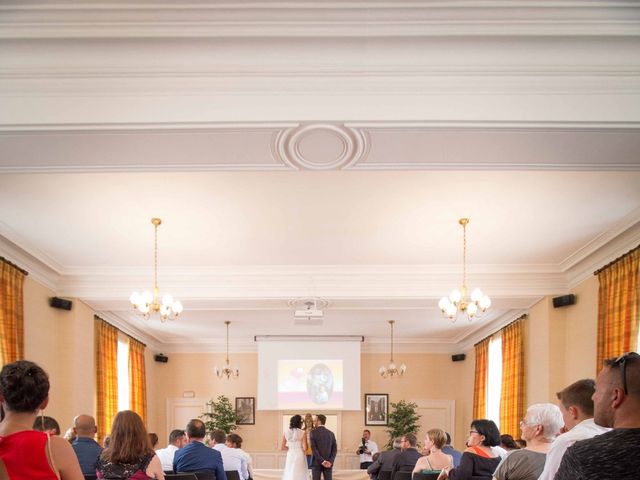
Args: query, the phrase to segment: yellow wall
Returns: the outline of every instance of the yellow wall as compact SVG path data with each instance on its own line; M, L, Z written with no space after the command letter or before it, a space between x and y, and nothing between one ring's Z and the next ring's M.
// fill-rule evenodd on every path
M93 310L75 299L71 312L50 308L47 301L54 293L28 277L25 283L25 356L43 366L49 373L52 385L48 413L56 418L64 429L71 425L73 417L80 413L94 414L95 378L94 370ZM554 309L549 296L531 307L526 325L527 403L555 401L555 392L577 379L595 376L598 281L593 276L571 291L577 295L577 305ZM377 368L388 361L388 355L363 353L361 357L361 393L389 393L391 403L403 399L416 401L451 399L455 401L454 445L462 448L471 419L474 369L474 348L467 351L466 361L453 363L448 354L397 354L398 359L408 364L407 375L403 379L384 380L377 373ZM257 396L257 354L233 354L232 359L241 369L241 377L235 381L217 380L212 367L225 361L223 354L171 354L167 365L153 362L153 350L146 350L147 373L148 427L159 435L162 443L166 442L166 400L171 397L181 398L184 391L194 391L196 397L213 398L222 393L232 399L238 396ZM275 450L279 431L279 412L258 412L255 426L242 426L239 432L245 439L247 450ZM364 424L364 411L342 413L342 449L350 450L360 437ZM387 436L384 427L369 427L378 444L384 444Z

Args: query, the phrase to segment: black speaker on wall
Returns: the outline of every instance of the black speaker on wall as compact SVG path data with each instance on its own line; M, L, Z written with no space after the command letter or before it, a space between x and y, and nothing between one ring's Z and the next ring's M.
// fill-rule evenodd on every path
M72 309L72 301L65 299L57 297L51 297L49 303L51 307L66 310L68 311Z
M169 359L169 357L161 353L160 354L156 354L153 359L157 362L163 363L167 363Z
M576 302L576 296L573 294L569 294L563 296L557 297L552 298L554 308L558 308L575 304Z
M451 358L453 362L464 361L466 357L466 354L453 354Z

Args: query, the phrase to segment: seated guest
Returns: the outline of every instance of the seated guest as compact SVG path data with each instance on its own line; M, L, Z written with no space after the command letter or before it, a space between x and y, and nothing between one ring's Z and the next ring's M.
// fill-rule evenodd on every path
M185 472L211 472L216 474L216 480L226 480L221 453L204 445L203 441L206 434L205 424L201 420L193 419L186 426L185 433L189 444L175 452L173 466L174 473Z
M442 453L442 449L446 442L446 433L440 429L431 429L426 434L424 446L430 452L425 456L421 457L417 462L412 473L438 473L444 468L453 468L453 456Z
M442 448L442 452L453 457L454 468L459 466L460 460L463 453L452 447L451 442L451 437L449 433L445 432L447 439L445 446Z
M249 478L249 479L253 479L252 463L252 459L250 455L245 451L241 448L243 440L241 436L232 432L231 434L227 435L226 441L226 445L231 448L237 449L238 452L245 457ZM223 462L224 464L224 457Z
M537 480L543 471L547 452L556 436L564 424L560 410L557 406L549 403L531 405L527 410L525 417L520 423L521 435L527 442L527 447L510 453L499 465L494 474L494 479L501 480Z
M72 447L76 454L83 474L95 474L96 464L101 453L102 449L98 443L94 439L97 429L95 420L92 416L83 414L74 418L74 431L76 438L72 443Z
M151 446L155 451L157 444L158 446L159 439L157 434L152 432L148 433L148 434Z
M454 480L491 480L494 472L502 458L491 448L498 446L500 441L500 433L497 427L493 421L485 419L478 419L471 422L471 427L467 441L468 448L463 452L459 467L444 470L442 477Z
M46 480L84 480L76 457L69 443L59 436L49 436L43 432L31 430L38 412L48 405L49 379L44 370L33 362L21 360L4 365L0 373L0 411L4 413L0 426L0 456L9 478L13 479Z
M405 471L412 472L421 455L416 448L417 444L417 437L412 433L407 433L401 437L401 452L394 458L392 466L391 479L393 479L397 471Z
M614 429L589 439L579 441L569 448L563 457L555 478L557 480L580 479L617 480L638 479L640 467L640 457L637 453L640 449L640 355L634 352L630 352L615 359L606 360L603 368L598 375L595 383L594 404L594 420L597 425Z
M524 439L520 438L514 440L517 446L521 449L526 448L527 444L527 443Z
M33 425L33 430L41 431L47 433L51 435L60 435L60 428L58 423L53 417L41 415L37 417Z
M396 437L393 442L392 446L393 446L392 450L380 452L378 458L367 468L367 472L372 480L377 480L378 476L381 471L386 471L391 472L393 467L393 463L396 457L401 451L401 445L402 437Z
M63 438L71 444L75 441L76 437L73 427L70 427L70 428L66 430L63 436Z
M156 450L156 454L160 460L164 471L169 471L173 470L173 461L175 453L178 449L182 448L186 443L185 433L184 430L176 429L169 434L169 445L165 448Z
M508 452L510 452L514 450L518 450L520 447L516 444L514 439L511 435L507 434L502 434L500 437L500 447Z
M552 444L547 454L544 469L539 480L553 480L564 454L569 447L579 440L587 439L606 432L608 428L596 425L593 419L594 404L592 398L595 391L595 382L591 379L584 379L573 383L557 394L559 405L567 432L557 437Z
M140 416L136 412L125 410L117 413L114 418L111 430L109 446L101 454L96 467L97 479L126 480L164 479L164 475L160 461L151 446L147 432Z
M226 435L224 431L220 430L214 430L211 435L213 442L213 446L212 448L220 452L222 456L224 470L227 471L237 470L241 480L247 480L249 476L248 471L246 458L236 449L231 448L226 445Z

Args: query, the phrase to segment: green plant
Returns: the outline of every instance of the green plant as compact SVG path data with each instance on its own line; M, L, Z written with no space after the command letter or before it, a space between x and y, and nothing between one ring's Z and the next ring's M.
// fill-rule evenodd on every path
M210 432L217 429L221 430L228 434L237 429L237 425L238 417L234 407L231 404L229 399L223 395L218 396L216 402L212 399L206 404L209 411L203 413L200 417L204 421L207 432Z
M416 411L417 407L417 404L403 400L396 403L390 403L391 411L388 416L389 419L387 432L389 435L389 439L387 445L388 450L392 448L394 438L410 433L417 434L419 429L419 425L418 422L420 418Z

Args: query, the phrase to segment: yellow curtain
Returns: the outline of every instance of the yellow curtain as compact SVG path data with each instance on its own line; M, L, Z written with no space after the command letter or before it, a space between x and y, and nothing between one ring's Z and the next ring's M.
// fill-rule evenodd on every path
M129 350L128 363L129 375L130 397L130 409L139 414L146 425L146 383L145 360L144 356L145 350L145 345L137 340L129 337Z
M97 414L98 442L102 443L104 436L110 431L112 420L118 410L117 352L118 340L118 330L96 316L94 322L95 329L96 373L96 391L97 401L96 410Z
M473 411L473 419L484 419L487 415L486 403L487 395L487 376L488 354L490 338L487 338L475 345L475 377L474 388Z
M502 384L500 404L500 431L504 434L510 434L515 438L519 438L519 422L524 416L526 412L525 406L526 390L524 371L524 357L523 342L524 318L521 318L502 329Z
M598 307L597 367L598 372L601 368L605 359L616 357L626 352L636 351L639 319L640 250L639 246L597 273L599 282Z
M0 359L3 365L23 358L24 344L24 322L23 299L23 289L24 279L27 273L0 256Z

